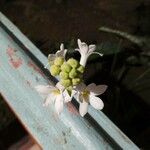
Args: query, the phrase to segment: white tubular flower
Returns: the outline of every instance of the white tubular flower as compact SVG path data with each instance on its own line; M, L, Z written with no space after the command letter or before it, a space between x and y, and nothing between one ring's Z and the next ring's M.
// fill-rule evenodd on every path
M64 49L64 45L63 42L60 46L60 50L59 50L54 54L49 54L48 57L48 61L50 62L44 67L46 68L48 64L49 66L49 63L52 64L53 64L54 61L56 57L60 57L65 59L65 54L66 56L67 49Z
M87 113L88 109L89 102L95 109L99 110L103 109L104 105L103 101L98 97L96 96L100 95L106 91L107 87L106 85L97 85L93 83L88 85L87 87L83 82L82 84L80 84L77 88L78 91L77 96L77 100L78 100L80 104L79 109L80 114L82 117Z
M64 57L64 59L67 51L67 49L64 49L64 45L63 42L60 46L60 50L57 51L56 54L57 57Z
M46 99L43 105L43 106L47 106L53 102L55 103L55 109L57 114L59 114L63 111L63 107L64 103L71 101L71 97L72 98L60 83L59 82L55 85L57 86L45 85L47 86L43 85L39 85L34 88L41 94L46 95Z
M89 46L85 43L80 41L82 40L78 39L77 43L78 41L78 45L79 49L74 49L80 52L79 53L81 54L80 64L85 67L88 57L92 54L100 54L98 55L103 56L103 54L97 52L93 52L96 50L96 45L89 45Z

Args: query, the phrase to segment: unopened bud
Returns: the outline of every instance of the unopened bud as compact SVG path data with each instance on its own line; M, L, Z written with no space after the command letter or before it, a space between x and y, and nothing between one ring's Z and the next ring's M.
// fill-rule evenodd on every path
M69 77L73 79L73 78L77 77L78 74L75 68L73 68L69 74Z
M72 85L71 80L69 79L61 79L60 82L64 87L68 87Z
M60 74L59 74L61 79L68 79L69 78L69 74L66 72L61 71Z
M79 64L77 60L73 58L71 58L66 62L73 68L77 68L78 64Z
M72 82L74 86L79 85L77 84L81 83L81 79L79 78L75 78L71 80L73 81Z
M55 76L59 75L60 71L60 67L56 66L57 65L53 65L50 67L50 71L51 75Z
M71 96L72 91L73 87L71 86L70 86L66 88L69 95Z
M63 64L64 60L64 58L62 57L56 57L54 61L54 64L58 66L61 66Z
M85 68L81 65L79 65L81 66L76 69L81 73L84 73Z
M71 70L71 66L68 64L64 62L61 67L61 70L64 72L70 72Z

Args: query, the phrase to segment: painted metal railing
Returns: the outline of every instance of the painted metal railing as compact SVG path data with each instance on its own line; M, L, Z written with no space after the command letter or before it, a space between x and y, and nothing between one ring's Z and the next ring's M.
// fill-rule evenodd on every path
M59 150L64 149L71 150L75 149L82 150L82 149L97 150L114 149L137 150L139 149L134 143L115 126L103 112L92 109L92 107L89 107L88 115L84 119L80 116L74 104L70 103L66 105L64 110L60 117L55 116L54 110L52 106L46 108L42 107L43 99L35 90L34 86L41 84L46 84L51 83L56 81L52 78L49 73L44 67L47 62L47 58L42 54L38 48L34 46L26 36L22 34L20 30L14 25L0 12L0 92L3 97L26 129L39 144L44 150L57 149Z

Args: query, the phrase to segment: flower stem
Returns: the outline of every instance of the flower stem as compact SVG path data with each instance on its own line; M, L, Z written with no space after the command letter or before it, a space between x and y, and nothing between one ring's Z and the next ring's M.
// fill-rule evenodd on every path
M81 56L80 62L80 66L81 65L85 67L87 62L87 58L89 57Z

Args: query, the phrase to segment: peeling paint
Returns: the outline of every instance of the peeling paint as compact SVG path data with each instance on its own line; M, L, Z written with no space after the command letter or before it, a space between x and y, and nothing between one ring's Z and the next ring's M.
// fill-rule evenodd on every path
M14 54L14 49L9 47L7 50L7 53L9 57L12 57Z
M74 115L79 115L79 113L77 109L75 107L71 102L68 102L66 105L69 112L73 114Z
M9 57L9 61L12 66L16 69L20 67L23 63L22 59L17 57L15 53L15 50L14 49L9 47L6 51L6 52Z
M10 59L10 62L15 69L19 68L22 64L22 62L21 58L19 58L15 60L14 59Z

